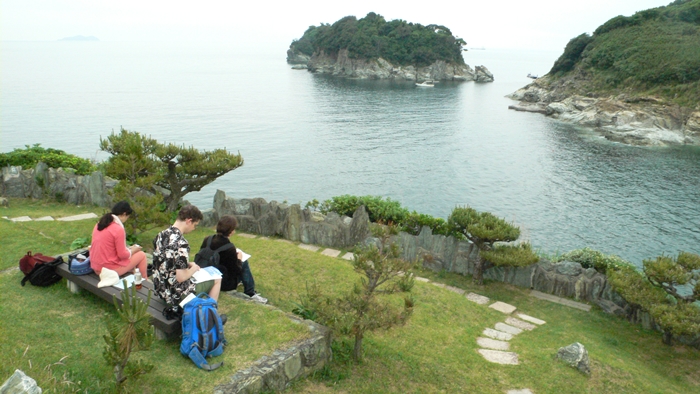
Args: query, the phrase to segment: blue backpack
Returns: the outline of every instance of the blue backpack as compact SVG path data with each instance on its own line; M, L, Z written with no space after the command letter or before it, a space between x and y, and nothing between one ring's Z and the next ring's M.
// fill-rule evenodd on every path
M211 365L208 364L205 358L218 356L222 354L226 343L223 326L219 315L217 311L217 302L211 298L205 293L201 293L195 298L189 301L184 307L184 312L182 318L182 340L180 348L181 353L187 356L200 368L211 371L220 367L223 362Z

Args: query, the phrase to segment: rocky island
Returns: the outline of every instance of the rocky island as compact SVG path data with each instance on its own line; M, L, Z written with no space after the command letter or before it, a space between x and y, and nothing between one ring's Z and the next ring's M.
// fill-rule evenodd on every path
M583 34L571 40L548 74L508 96L520 103L508 107L515 110L534 112L597 129L608 139L634 145L670 145L685 144L700 145L700 0L677 0L667 6L641 11L629 17L619 16L611 19L596 29L592 35Z
M466 43L463 39L454 37L447 27L436 25L425 26L400 20L387 21L380 15L371 12L359 20L353 16L344 17L331 25L327 24L309 27L301 38L292 42L287 53L287 62L297 69L307 69L312 72L351 78L378 79L394 79L420 82L431 80L493 82L493 76L486 67L478 66L473 69L466 64L462 56Z

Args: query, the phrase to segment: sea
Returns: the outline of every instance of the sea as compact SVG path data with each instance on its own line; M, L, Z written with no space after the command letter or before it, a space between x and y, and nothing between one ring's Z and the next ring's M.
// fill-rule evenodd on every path
M521 227L522 237L543 253L555 255L583 246L618 255L641 266L642 260L683 250L700 254L700 146L640 147L610 142L595 131L534 114L507 110L512 101L504 96L530 83L527 74L545 75L561 52L508 49L472 49L463 54L469 66L484 65L495 75L494 83L439 83L433 88L420 88L409 82L339 79L291 69L285 61L287 43L250 46L238 43L192 42L5 42L0 43L0 153L38 143L100 162L109 156L99 149L99 140L123 128L166 142L206 149L224 148L242 154L245 164L195 193L187 194L186 199L202 208L210 208L217 188L234 198L255 198L302 204L345 194L382 196L396 200L409 209L446 219L456 206L470 206L502 217Z

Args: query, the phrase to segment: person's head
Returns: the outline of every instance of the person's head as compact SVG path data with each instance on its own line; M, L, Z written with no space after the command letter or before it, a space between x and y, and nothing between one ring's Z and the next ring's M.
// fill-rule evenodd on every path
M237 227L238 225L237 219L231 215L224 215L219 221L216 228L216 232L224 236L230 236Z
M199 222L204 218L200 210L196 206L190 205L186 206L182 207L178 213L177 221L176 226L181 230L183 234L188 233L194 230Z
M133 212L132 208L131 208L129 203L125 201L120 201L114 205L109 213L107 213L101 217L98 223L98 230L101 231L112 223L114 219L114 215L118 217L122 223L126 221Z

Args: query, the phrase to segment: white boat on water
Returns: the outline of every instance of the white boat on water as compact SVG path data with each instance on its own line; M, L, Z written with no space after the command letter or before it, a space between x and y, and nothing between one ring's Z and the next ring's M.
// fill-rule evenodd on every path
M434 82L432 81L424 81L420 83L419 83L414 84L419 87L434 87Z

